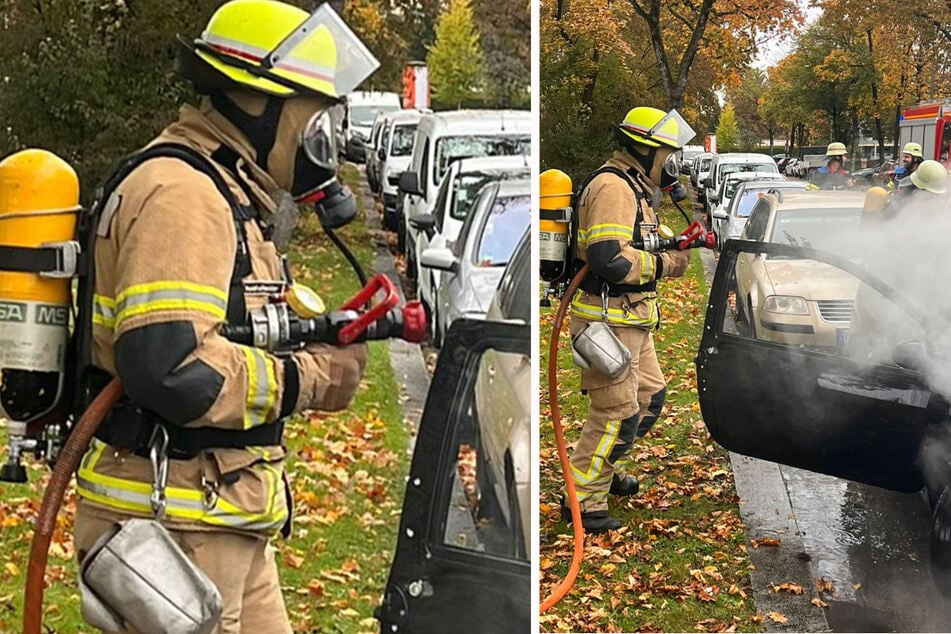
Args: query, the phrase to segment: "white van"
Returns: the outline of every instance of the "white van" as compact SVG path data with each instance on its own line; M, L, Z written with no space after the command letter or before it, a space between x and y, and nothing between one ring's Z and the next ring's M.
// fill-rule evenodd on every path
M370 138L372 127L378 113L402 109L400 97L397 93L389 92L372 92L362 91L346 94L346 111L343 123L346 144L345 149L345 155L348 160L355 162L363 162L365 158L365 147Z
M707 214L710 215L717 205L718 190L728 172L763 172L779 174L779 169L771 156L760 153L727 153L725 154L716 154L712 159L709 173L702 183L702 189L704 196Z
M384 220L387 230L398 231L400 224L398 201L398 183L400 175L409 167L414 147L417 127L424 112L413 109L390 113L378 145L379 179L384 209Z
M403 195L401 230L401 243L407 257L407 275L415 276L417 268L415 243L417 230L409 225L409 219L429 212L435 200L439 184L451 161L462 158L502 155L530 155L532 125L530 112L518 110L459 110L426 114L419 120L411 163L399 179L399 188Z

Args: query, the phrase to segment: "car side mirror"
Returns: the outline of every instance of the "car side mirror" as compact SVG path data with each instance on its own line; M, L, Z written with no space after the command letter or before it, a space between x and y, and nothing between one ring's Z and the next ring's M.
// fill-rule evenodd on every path
M719 219L725 220L729 217L726 212L723 208L719 207L714 210L712 214L714 218Z
M416 230L425 232L431 239L435 233L435 223L436 219L434 215L430 213L426 213L410 218L409 221L410 225Z
M455 273L458 269L458 262L451 250L447 248L437 248L431 247L424 250L420 256L420 264L424 267L447 271Z
M386 156L385 149L383 148L379 148L377 152L378 159L381 161L385 161Z
M419 187L418 178L416 172L406 171L401 173L398 183L398 188L402 191L408 194L421 196L422 192Z

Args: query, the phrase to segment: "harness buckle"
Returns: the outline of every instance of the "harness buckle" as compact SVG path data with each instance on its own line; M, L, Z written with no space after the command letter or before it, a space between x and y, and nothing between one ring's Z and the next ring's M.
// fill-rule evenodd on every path
M56 268L48 271L43 271L39 273L40 277L61 279L74 277L78 270L79 257L81 252L81 248L79 242L75 241L65 241L61 242L54 242L42 243L41 248L56 249Z

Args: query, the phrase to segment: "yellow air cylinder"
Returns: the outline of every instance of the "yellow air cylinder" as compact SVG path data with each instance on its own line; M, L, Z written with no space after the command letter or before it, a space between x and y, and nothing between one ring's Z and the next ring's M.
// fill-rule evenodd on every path
M14 421L25 422L37 418L54 407L61 391L69 324L70 279L44 277L37 273L4 271L0 261L0 409L0 413ZM79 206L79 184L77 175L70 165L53 153L39 149L27 149L11 155L0 162L0 245L37 248L45 244L73 240Z
M539 218L540 238L539 245L540 267L540 277L547 282L553 282L564 276L569 270L568 256L572 186L572 181L568 175L558 169L550 169L540 174L540 214Z

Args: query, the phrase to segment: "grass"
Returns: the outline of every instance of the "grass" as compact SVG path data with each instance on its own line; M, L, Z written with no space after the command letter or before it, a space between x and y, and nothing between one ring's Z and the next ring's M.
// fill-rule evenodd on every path
M571 592L540 619L543 631L758 631L762 629L750 592L749 565L730 465L726 452L710 439L699 414L694 360L702 327L707 292L700 257L695 252L685 277L659 283L663 324L655 334L655 346L668 383L666 414L646 438L634 444L635 474L641 482L641 494L629 499L611 498L612 511L624 524L621 530L600 536L587 536L581 572ZM548 345L556 306L541 313L541 562L541 598L566 575L572 549L571 527L560 521L559 500L564 486L551 426L547 390ZM565 336L558 357L559 392L569 448L576 442L587 413L587 397L580 394L580 374L573 364ZM662 218L679 232L686 224L670 204L661 209Z
M290 539L275 539L284 596L295 632L377 632L378 626L372 615L382 596L394 547L409 460L409 431L403 420L397 383L390 366L387 342L372 342L367 373L351 410L333 415L314 413L289 420L284 438L290 454L287 466L295 496L295 523ZM45 466L27 460L30 482L24 485L0 484L0 555L5 565L0 571L0 632L19 631L32 519L39 506L49 471ZM358 290L359 282L346 261L320 230L312 213L304 215L289 254L298 281L318 290L329 307L336 307ZM70 536L75 498L71 490L59 521L48 568L44 623L52 633L90 632L81 619L76 584L76 564ZM362 217L339 232L369 273L375 249ZM349 164L342 172L343 179L356 191L359 172ZM3 457L6 453L5 434L0 430ZM361 214L365 213L362 200L358 199Z

